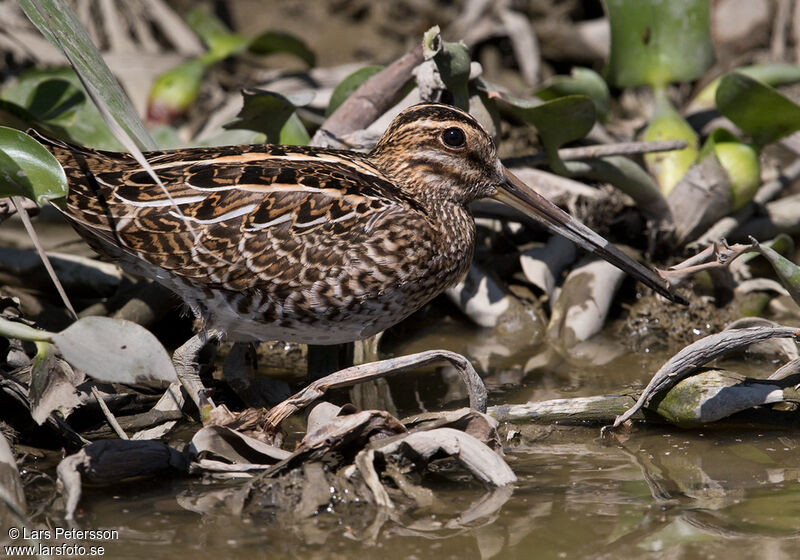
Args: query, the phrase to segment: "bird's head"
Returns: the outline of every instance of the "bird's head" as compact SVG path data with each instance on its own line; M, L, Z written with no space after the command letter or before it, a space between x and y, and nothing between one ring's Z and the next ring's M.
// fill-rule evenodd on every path
M431 203L457 203L465 206L477 199L491 197L524 213L555 233L561 234L586 250L596 254L674 301L684 301L662 276L632 259L602 237L553 204L505 168L498 158L495 144L483 127L469 114L457 108L442 104L424 103L407 108L394 119L370 154L369 159L401 189L419 201Z

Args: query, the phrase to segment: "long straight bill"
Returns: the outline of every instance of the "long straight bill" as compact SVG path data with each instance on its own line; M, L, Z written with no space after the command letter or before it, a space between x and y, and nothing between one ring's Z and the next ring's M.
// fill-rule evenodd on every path
M672 301L685 304L687 303L681 296L674 292L668 281L653 270L632 259L601 236L562 210L528 186L508 170L504 169L506 181L497 191L493 198L524 213L539 222L550 230L563 236L572 241L582 248L597 255L627 273Z

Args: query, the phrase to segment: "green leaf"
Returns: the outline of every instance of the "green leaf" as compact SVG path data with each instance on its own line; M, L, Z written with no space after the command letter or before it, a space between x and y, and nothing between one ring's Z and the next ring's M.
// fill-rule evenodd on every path
M793 263L765 244L758 244L756 241L754 249L763 255L773 267L781 283L787 290L795 302L800 306L800 267Z
M471 60L468 49L463 42L444 42L441 37L440 28L436 25L427 30L423 37L423 55L425 60L433 60L443 83L452 96L452 103L462 109L469 111L469 95L468 82L470 71Z
M285 32L272 30L264 32L251 40L248 46L249 51L256 54L266 55L276 53L287 53L295 56L307 64L309 68L314 67L316 63L316 56L306 45L302 40L291 34Z
M656 182L650 174L633 160L623 156L610 156L602 158L593 158L582 161L567 161L565 164L571 176L609 183L632 198L643 213L659 220L671 219L669 207Z
M52 44L65 51L68 58L85 81L85 86L91 88L93 94L103 101L109 112L125 132L132 137L141 149L156 149L156 144L147 132L128 98L108 68L82 25L66 0L20 0L20 5L27 16Z
M94 379L105 382L131 384L144 383L154 381L179 382L170 358L165 349L153 334L143 327L130 321L97 316L80 319L61 332L52 334L52 339L66 360L72 365L83 370Z
M209 60L205 58L199 58L179 65L158 76L152 86L149 94L147 111L148 119L158 123L168 123L184 113L195 101L200 91Z
M267 142L265 134L245 129L240 129L224 130L221 126L218 131L206 137L198 143L198 146L205 146L209 147L220 146L227 146L243 144L262 144Z
M44 127L40 121L25 108L17 104L10 101L0 99L0 125L19 130L26 130L29 128L37 128Z
M770 63L737 68L735 72L740 73L773 87L777 87L800 82L800 65L796 65L781 63ZM691 106L697 110L715 105L715 98L717 89L722 78L721 77L714 80L704 88L692 101Z
M248 47L249 40L243 36L232 32L226 25L207 9L201 8L195 8L186 15L186 20L189 25L206 44L209 49L209 58L218 61L243 51Z
M699 138L697 134L683 117L673 107L664 88L656 88L654 93L655 97L654 113L653 117L642 135L644 141L682 140L687 142L687 146L683 149L664 152L645 154L644 159L650 173L655 177L664 196L668 195L684 176L697 159Z
M440 52L442 46L441 33L440 27L438 25L434 25L424 33L422 45L423 49L423 55L425 60L430 60L437 54Z
M5 109L11 113L10 120L0 117L2 123L24 130L29 127L46 130L55 136L70 140L75 143L99 149L119 151L123 148L111 132L93 103L82 102L59 113L44 114L47 120L35 117L28 108L30 104L43 95L51 86L41 87L49 82L66 81L72 87L65 89L66 100L77 99L77 94L69 92L78 92L86 98L86 92L74 70L65 67L61 68L31 69L22 73L14 84L4 89L0 97L7 101L26 108L25 116L6 105L0 105L0 109ZM15 114L19 119L13 119Z
M0 196L25 196L42 205L49 200L66 196L68 188L66 176L60 164L50 152L35 140L23 132L10 128L0 127Z
M599 120L605 120L609 107L610 94L606 81L598 74L589 68L574 67L569 76L563 75L556 75L549 79L544 87L533 94L546 101L570 95L585 95L591 98L594 104Z
M164 125L154 127L149 131L158 144L160 149L165 150L170 150L180 148L185 146L185 144L176 128L168 125Z
M453 104L464 110L468 110L469 104L468 80L470 72L471 60L468 49L463 42L443 42L441 49L433 58L442 80L453 98Z
M280 143L282 130L295 112L296 104L292 101L296 101L299 106L311 101L307 98L288 98L280 94L268 91L255 89L243 90L244 101L243 108L237 116L237 120L225 125L225 129L245 129L265 133L268 143ZM287 131L286 135L296 140L300 137L298 126L303 127L299 120L289 125L292 131Z
M710 134L699 155L698 162L713 153L728 176L731 189L732 210L738 210L751 201L761 184L761 171L758 151L752 146L742 142L730 132L721 128L715 130Z
M86 96L82 89L63 79L48 79L39 83L32 93L27 105L28 109L37 119L42 121L65 120L72 118L80 106L86 102Z
M280 131L279 139L279 143L285 145L308 145L310 141L310 137L307 130L295 111L289 118Z
M333 91L327 108L325 113L326 117L331 115L354 91L370 78L385 68L379 65L372 65L366 66L357 70L346 77L337 85Z
M0 335L7 338L16 338L24 341L39 342L52 342L53 333L32 327L20 322L12 321L0 316Z
M583 95L570 95L536 105L528 101L510 98L502 99L503 102L507 103L522 120L536 128L546 152L550 167L558 173L566 175L568 171L558 156L558 149L565 144L583 138L593 128L596 118L595 106L591 99Z
M611 27L611 50L606 72L610 82L620 87L647 85L662 87L672 82L679 82L692 80L700 76L713 64L714 56L709 23L710 19L709 0L677 0L655 1L629 0L604 0Z
M795 251L796 246L792 237L784 233L780 233L774 238L764 242L760 242L760 247L768 247L782 255L793 255ZM742 263L747 263L760 256L758 253L753 252L743 254L738 260Z
M800 130L800 107L796 104L772 88L750 77L735 72L723 77L716 92L716 100L719 111L752 138L758 149L765 146L799 130Z

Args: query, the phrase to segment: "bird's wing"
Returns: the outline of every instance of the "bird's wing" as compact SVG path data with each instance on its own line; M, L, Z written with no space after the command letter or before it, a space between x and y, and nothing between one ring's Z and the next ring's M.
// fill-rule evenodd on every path
M145 154L166 189L162 189L129 155L75 148L55 141L47 145L64 166L71 186L64 211L86 237L95 237L97 249L120 259L118 251L197 284L240 291L255 288L285 293L343 273L346 268L359 267L366 272L362 283L377 282L376 276L391 274L396 244L407 241L402 237L424 228L426 219L422 210L408 212L411 202L363 158L332 150L257 145L220 148L198 148Z

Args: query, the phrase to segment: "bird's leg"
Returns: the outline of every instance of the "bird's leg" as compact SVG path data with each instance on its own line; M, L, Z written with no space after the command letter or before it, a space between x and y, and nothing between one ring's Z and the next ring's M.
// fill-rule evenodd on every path
M399 413L393 400L390 388L386 379L380 378L355 385L350 389L350 399L359 410L377 409L384 410L395 416ZM353 342L354 350L353 363L345 365L356 365L379 361L378 346L383 331L366 339Z
M353 343L344 343L346 344L324 345L308 345L308 370L306 380L309 383L347 367L353 365Z
M291 414L302 409L324 395L328 389L344 387L425 366L435 362L448 361L454 366L467 387L471 408L480 412L486 412L487 396L485 386L470 362L462 355L444 350L432 350L418 353L350 367L331 374L315 381L288 399L271 409L264 425L275 427Z
M270 407L282 401L291 395L291 389L286 382L264 374L258 375L257 351L253 343L235 342L223 363L223 376L231 388L249 408L259 408Z
M181 346L174 351L172 359L177 375L182 385L201 412L201 400L213 407L213 402L204 396L206 390L201 381L199 374L197 359L200 352L209 341L221 339L223 333L215 330L208 331L202 330L196 334Z

